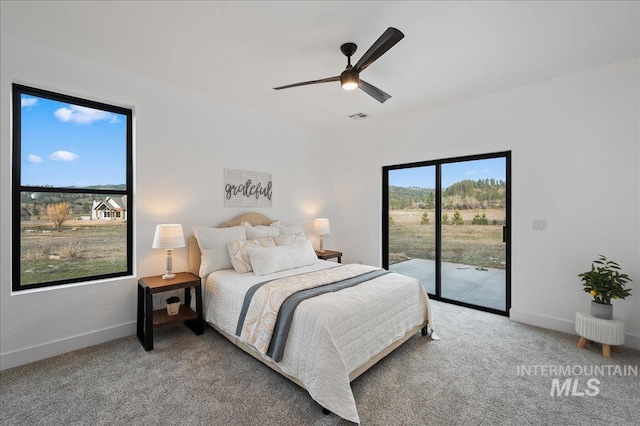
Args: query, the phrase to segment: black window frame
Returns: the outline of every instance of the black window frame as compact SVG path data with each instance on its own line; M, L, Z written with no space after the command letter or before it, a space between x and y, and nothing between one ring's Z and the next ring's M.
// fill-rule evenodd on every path
M12 196L12 292L19 292L39 288L96 281L106 279L133 275L133 239L134 223L132 214L134 205L133 188L133 109L122 107L20 84L13 82L12 87ZM127 245L126 250L127 266L125 271L24 285L20 283L21 275L21 224L20 220L22 192L57 193L72 193L93 194L102 196L111 195L127 196L127 227L126 231ZM22 108L21 102L22 95L28 95L110 112L126 116L126 190L43 186L23 186L21 182L21 154L22 150L21 129Z
M389 270L389 172L394 170L430 166L435 166L435 199L436 203L435 226L436 233L435 238L436 260L435 281L436 294L428 294L431 299L509 317L511 306L511 266L512 262L511 249L512 198L511 191L511 150L489 153L407 163L383 166L382 170L382 268ZM442 165L461 162L487 159L504 158L506 169L506 190L505 194L506 202L506 222L503 229L503 238L506 245L505 251L506 261L505 277L506 293L506 306L505 310L496 309L447 298L441 296L441 258L442 246L441 207L442 194L441 169Z

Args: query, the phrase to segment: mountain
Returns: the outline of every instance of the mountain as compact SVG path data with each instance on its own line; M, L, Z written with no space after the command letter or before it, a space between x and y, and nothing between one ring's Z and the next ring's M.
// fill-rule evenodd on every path
M449 210L497 208L505 207L506 184L503 180L489 179L480 179L478 180L464 180L453 184L443 190L443 209ZM397 210L414 208L431 209L435 208L435 189L429 188L389 186L389 210Z

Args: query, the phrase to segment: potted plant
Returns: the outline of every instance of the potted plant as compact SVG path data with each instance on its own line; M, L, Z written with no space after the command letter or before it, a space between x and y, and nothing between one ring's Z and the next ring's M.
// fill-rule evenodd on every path
M631 295L630 290L625 289L626 284L631 281L628 275L620 272L621 269L618 263L608 260L604 255L600 255L599 259L592 262L591 270L582 273L577 276L581 278L584 291L590 294L593 298L591 305L591 315L598 318L607 319L612 319L613 306L610 301L613 299L623 299Z
M167 313L169 316L173 316L178 314L179 312L180 304L180 300L177 296L173 296L166 299L167 309Z

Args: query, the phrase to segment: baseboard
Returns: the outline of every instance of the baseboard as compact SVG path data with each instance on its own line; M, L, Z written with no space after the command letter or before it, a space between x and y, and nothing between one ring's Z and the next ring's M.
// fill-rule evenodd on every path
M570 334L576 335L575 328L575 322L558 318L548 317L523 311L519 311L512 308L510 311L510 319L514 321L547 329L558 331ZM625 340L624 347L640 350L640 336L629 333L625 333Z
M116 326L66 338L51 342L14 351L0 354L0 371L70 352L76 350L132 335L136 333L136 322L131 322Z

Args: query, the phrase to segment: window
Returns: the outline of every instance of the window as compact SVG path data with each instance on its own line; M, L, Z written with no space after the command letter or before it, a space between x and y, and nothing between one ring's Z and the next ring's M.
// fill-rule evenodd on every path
M12 262L13 291L89 281L132 274L133 226L128 220L133 205L132 188L132 110L25 86L13 83L12 232L13 255Z

